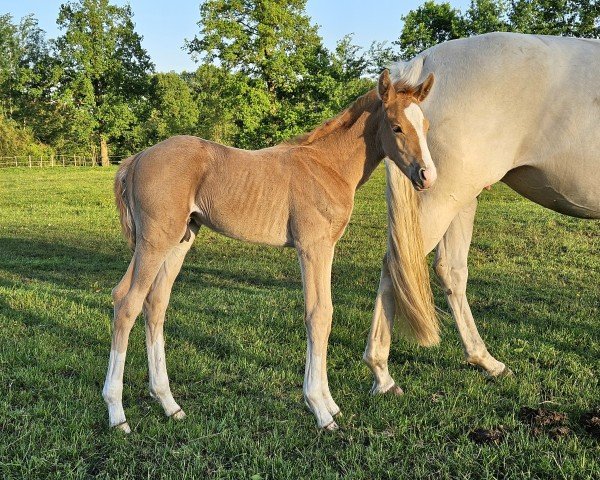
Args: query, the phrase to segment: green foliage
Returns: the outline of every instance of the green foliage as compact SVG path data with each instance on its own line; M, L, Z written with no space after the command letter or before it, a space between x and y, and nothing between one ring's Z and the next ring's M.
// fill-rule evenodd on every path
M34 16L26 16L16 25L9 14L0 15L0 115L2 119L4 135L2 152L12 155L27 155L32 151L44 150L40 143L52 143L56 132L55 107L50 100L50 91L56 80L54 64L49 47L44 37L44 33L38 26Z
M127 5L122 7L112 5L106 0L80 0L61 5L57 23L65 33L56 40L56 47L62 70L58 85L58 98L74 115L70 133L71 144L89 148L103 141L118 141L134 128L137 121L146 114L146 99L149 92L149 74L154 67L141 44L141 38L134 30L131 7Z
M403 16L404 26L400 37L396 43L400 48L399 56L408 60L418 53L438 43L456 38L496 31L511 31L525 33L600 38L600 3L594 0L510 0L472 0L469 8L464 15L458 9L453 9L449 2L437 3L433 0L427 0L423 5ZM393 51L379 49L375 54L385 54L388 58L394 56Z
M51 148L38 142L34 137L32 131L26 127L19 127L14 120L7 118L0 114L0 156L24 156L31 155L37 157L41 155L46 155L54 153Z
M151 82L151 90L149 98L151 106L150 114L143 127L146 131L146 144L151 145L174 135L183 134L196 134L199 110L193 96L191 88L179 74L171 72L169 73L158 73L153 76Z
M323 46L315 26L304 12L306 0L266 0L259 2L247 0L208 0L201 5L200 34L188 43L188 50L207 65L211 65L229 73L227 91L231 96L228 103L235 107L231 112L231 139L238 147L257 148L274 144L311 128L346 105L350 99L365 91L368 86L361 78L368 64L349 37L342 39L333 53L328 52Z
M509 15L513 30L518 32L554 35L563 35L596 38L600 38L600 3L594 0L514 0Z
M403 17L404 25L401 35L398 41L401 57L405 59L410 59L418 53L438 43L465 36L467 32L467 28L459 10L452 8L449 2L439 4L432 0L428 0L415 10L411 10L407 15Z
M469 9L467 10L465 19L466 29L469 35L473 35L497 31L507 31L511 29L507 15L508 5L506 0L472 0Z

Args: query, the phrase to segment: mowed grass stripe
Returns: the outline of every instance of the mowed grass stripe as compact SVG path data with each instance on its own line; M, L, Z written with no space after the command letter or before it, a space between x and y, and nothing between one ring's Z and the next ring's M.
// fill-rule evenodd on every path
M334 322L329 351L330 386L342 409L341 432L332 435L319 432L303 404L301 390L306 348L300 278L295 251L245 244L202 230L175 285L166 322L167 358L173 393L189 416L183 423L170 422L150 397L141 318L133 329L126 363L124 403L133 434L125 438L107 430L107 414L101 395L110 342L111 290L125 270L131 256L121 235L111 193L114 168L0 169L0 476L7 478L161 477L166 478L519 478L593 478L599 474L600 446L578 423L579 414L599 405L600 329L599 315L600 255L599 223L566 218L532 204L500 185L481 195L470 259L469 299L480 330L492 353L512 368L517 376L492 382L466 363L450 317L443 316L443 343L434 349L417 348L395 335L390 359L392 372L407 394L402 398L369 397L371 375L361 359L371 318L385 241L384 169L380 169L358 193L352 222L337 248L333 272ZM519 407L540 405L567 413L574 433L557 441L544 434L536 436L518 418ZM500 445L478 445L469 440L468 432L477 427L489 428L501 425L507 433ZM437 304L448 310L439 290L435 289Z

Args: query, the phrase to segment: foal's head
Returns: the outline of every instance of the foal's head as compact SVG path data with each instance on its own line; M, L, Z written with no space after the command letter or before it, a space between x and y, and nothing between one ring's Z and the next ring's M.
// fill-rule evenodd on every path
M423 83L415 87L409 87L393 84L387 69L379 76L378 91L382 103L384 120L380 123L379 134L385 155L392 160L411 181L417 190L427 189L435 182L437 175L426 141L426 135L429 127L429 123L423 114L419 105L428 95L435 79L431 72Z

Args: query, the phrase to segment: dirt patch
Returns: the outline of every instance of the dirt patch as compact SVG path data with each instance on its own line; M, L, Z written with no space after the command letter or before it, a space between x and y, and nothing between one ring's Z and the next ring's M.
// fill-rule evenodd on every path
M580 419L582 425L588 433L597 438L600 438L600 406L599 408L583 414Z
M519 413L519 417L522 422L527 424L531 427L531 431L534 435L538 435L545 433L552 438L559 438L567 436L571 433L568 423L568 418L565 413L553 411L541 408L522 407Z
M433 403L437 403L444 399L446 395L445 392L441 391L439 391L432 394L431 399L431 400Z
M469 432L468 438L475 443L480 444L493 444L497 445L504 439L505 435L505 431L503 425L498 427L489 429L478 428Z

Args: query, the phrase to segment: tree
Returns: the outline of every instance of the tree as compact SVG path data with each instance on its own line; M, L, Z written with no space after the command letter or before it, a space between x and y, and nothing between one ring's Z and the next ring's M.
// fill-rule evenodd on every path
M52 88L56 80L55 63L51 56L49 45L46 41L44 33L38 26L37 20L31 15L25 17L17 24L13 23L12 17L8 14L0 16L0 113L3 117L3 126L4 144L9 143L23 147L25 139L32 142L31 149L40 150L39 140L48 144L52 139L55 108L50 99ZM23 141L14 142L6 139L18 137Z
M410 59L418 53L438 43L449 40L462 37L467 34L467 28L459 10L455 9L447 2L438 4L433 0L428 0L415 10L411 10L403 19L404 23L403 29L397 44L400 48L400 56L405 59Z
M141 44L141 37L135 32L130 5L119 7L110 4L108 0L80 0L61 5L57 24L66 32L56 40L56 47L63 71L58 84L60 101L72 107L74 116L71 128L73 143L81 145L89 144L90 140L100 147L102 165L108 165L108 143L113 140L123 143L128 134L133 134L134 127L147 112L146 101L149 90L149 74L153 69L153 65Z
M497 31L507 31L511 28L509 22L507 15L508 10L508 6L505 0L472 0L469 8L466 13L464 20L467 36Z
M174 135L183 134L196 134L199 113L198 106L194 100L192 90L186 81L178 74L174 72L169 73L158 73L153 76L151 82L151 93L150 97L151 111L149 116L144 125L146 132L145 144L152 144Z
M593 0L513 0L509 15L513 30L519 32L596 38L600 38L600 3Z
M236 74L232 74L220 66L204 63L194 72L181 74L183 78L189 86L198 110L198 117L195 131L198 136L221 143L235 143L237 129L235 123L235 119L239 106L236 102L236 90L235 85L241 83Z
M400 37L396 44L400 46L400 56L405 59L409 59L418 53L438 43L455 38L496 31L509 31L538 34L561 35L594 38L600 38L600 3L596 0L510 0L472 0L470 6L465 15L451 7L449 3L436 4L433 0L427 0L422 6L409 12L404 18L404 26ZM381 52L376 50L373 54L376 61ZM382 52L388 56L393 56L393 52L387 51Z
M306 0L207 0L201 5L198 35L187 44L189 51L204 63L228 74L227 93L231 96L234 144L242 147L257 148L273 144L310 128L334 112L341 99L345 99L336 82L346 82L350 77L358 76L366 62L357 55L358 50L352 46L349 39L342 40L335 53L328 52L323 46L315 25L305 13ZM347 83L348 91L357 91Z

